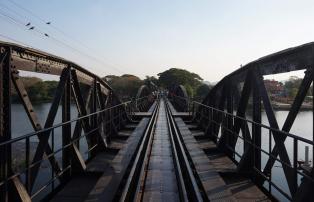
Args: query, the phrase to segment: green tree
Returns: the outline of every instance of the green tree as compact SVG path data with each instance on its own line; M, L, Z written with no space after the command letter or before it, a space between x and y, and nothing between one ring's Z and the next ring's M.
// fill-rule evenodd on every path
M291 76L284 84L287 94L289 97L294 98L296 95L298 91L300 84L301 86L302 79L296 76Z
M196 85L200 85L202 80L203 80L200 76L196 74L183 69L173 68L170 69L165 71L158 74L159 78L160 85L167 87L173 84L184 85L184 84L188 84L192 86Z
M113 89L118 96L123 100L127 100L131 98L132 97L136 96L136 94L140 86L144 83L139 77L133 75L127 74L125 74L121 76L110 75L105 77L104 79Z
M54 96L58 83L57 81L44 81L44 83L46 87L45 86L47 93L47 99L52 99Z
M209 92L212 87L213 86L210 86L206 84L203 84L199 86L196 91L196 96L200 99L204 99L205 97Z
M156 85L158 86L159 84L159 82L157 78L153 76L145 76L147 77L143 80L145 84L146 84L150 85L150 81L151 82Z
M171 69L165 71L158 74L159 78L158 81L160 86L167 88L168 87L174 84L177 85L181 85L185 86L186 89L189 96L193 97L195 94L197 88L201 85L201 81L203 80L198 74L187 71L187 70L175 68L171 68Z
M39 82L34 85L29 87L27 90L29 96L31 100L35 102L46 101L48 98L47 87L44 82Z

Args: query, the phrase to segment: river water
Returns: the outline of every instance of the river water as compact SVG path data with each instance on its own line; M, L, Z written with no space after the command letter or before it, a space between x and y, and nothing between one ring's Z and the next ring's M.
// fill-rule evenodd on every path
M27 133L33 132L33 129L22 105L18 104L12 104L12 137L18 137ZM290 132L295 135L311 140L313 139L313 118L312 111L301 111L298 115L296 120ZM272 178L273 182L285 191L288 191L287 183L284 179L283 171L280 163L277 161L272 171ZM45 103L43 104L34 105L34 109L42 125L44 124L50 108L50 103ZM49 181L51 174L50 169L42 169L46 170L41 174L36 183L36 187L39 187ZM269 152L269 131L262 129L262 147L265 151ZM276 118L280 127L281 128L288 114L288 111L275 111ZM61 144L61 128L55 130L54 135L54 150L60 148ZM291 161L293 160L293 142L291 138L287 138L286 142L285 142ZM298 144L299 150L298 160L304 160L304 148L306 144L300 143ZM62 123L61 112L61 106L59 109L54 124ZM77 116L76 106L72 105L71 110L71 118L76 118ZM81 142L84 158L87 158L86 149L86 143L83 139ZM241 155L243 151L243 142L238 141L237 146L237 150ZM266 114L263 111L262 116L262 124L269 125ZM19 150L21 146L25 145L25 141L19 144L13 145L13 150ZM285 201L284 197L279 194L275 189L272 189L273 192L280 200ZM264 166L267 160L267 156L262 153L262 167ZM36 147L36 143L39 140L35 137L30 140L34 143L34 148ZM312 160L312 147L310 147L310 160ZM272 137L272 148L274 145L274 141ZM50 167L48 162L46 162L47 168ZM60 157L60 152L56 157ZM73 128L75 123L73 122L72 127ZM252 117L248 116L249 120ZM267 183L264 184L267 188ZM38 200L40 198L39 194ZM50 142L51 144L51 137Z

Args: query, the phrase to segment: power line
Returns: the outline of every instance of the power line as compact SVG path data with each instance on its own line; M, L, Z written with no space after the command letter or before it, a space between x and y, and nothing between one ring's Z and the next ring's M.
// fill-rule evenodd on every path
M4 19L7 22L11 24L16 26L24 31L28 32L28 29L25 29L24 23L18 20L13 17L10 16L5 13L0 12L0 18ZM75 51L76 54L78 51L70 46L69 46L61 41L52 37L51 40L54 40L55 44L62 48L65 46L70 49ZM28 33L36 34L37 37L43 38L42 32L37 30L34 30L37 32L30 32ZM79 52L79 53L84 54L84 53ZM1 8L0 11L2 11ZM8 38L7 35L6 38ZM39 33L40 35L37 34ZM4 34L3 36L5 37ZM23 44L22 42L21 44ZM60 46L61 45L63 46Z
M32 30L29 31L34 31L38 33L40 37L44 37L43 36L47 37L51 40L52 40L58 45L63 45L60 47L65 47L70 49L75 52L85 56L93 60L97 60L99 64L100 63L105 66L109 66L97 58L89 55L83 52L60 40L52 36L50 36L44 32L37 28L35 30L34 26ZM3 13L3 10L0 9L0 15L1 15L7 18L10 21L6 21L14 25L21 26L18 28L24 28L26 23L22 22L19 20L11 16L6 13ZM118 71L123 74L123 72L118 69L115 70ZM30 29L23 29L24 31L28 31ZM30 32L33 33L35 32Z
M25 28L25 23L20 20L17 19L11 16L0 8L0 15L4 16L5 17L14 23L22 28L24 29L22 30L28 30L26 29ZM38 29L34 30L34 31L40 34L43 34L43 32Z
M28 9L24 7L12 0L9 0L10 4L11 3L20 9L21 9L28 13L46 25L52 28L60 33L67 38L73 41L74 41L89 50L92 49L86 45L79 40L78 40L74 37L68 34L61 29L60 29L36 14ZM65 43L60 40L56 39L56 37L54 37L55 40L69 48L78 52L94 60L95 60L99 61L97 62L105 66L109 66L119 72L123 74L126 74L114 65L104 61L94 56L89 55L80 50L78 50ZM92 52L96 52L98 51L94 51Z
M2 34L0 34L0 37L5 38L3 39L9 40L16 43L21 44L28 47L33 48L33 47L28 44L25 43L10 37Z

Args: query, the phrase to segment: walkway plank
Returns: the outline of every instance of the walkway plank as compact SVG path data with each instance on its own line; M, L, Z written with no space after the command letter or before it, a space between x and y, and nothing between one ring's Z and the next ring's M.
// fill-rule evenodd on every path
M186 124L181 117L176 117L175 121L184 142L203 186L210 201L270 201L266 195L255 185L247 178L240 176L236 171L236 165L224 154L219 151L216 144L210 140L200 136L205 134L198 130L198 125Z
M133 154L134 154L137 146L149 122L149 118L143 118L134 130L130 136L126 139L124 145L122 140L114 140L113 146L108 146L112 148L105 152L100 153L88 163L86 172L72 179L51 201L61 202L76 201L111 201L118 189L119 185Z

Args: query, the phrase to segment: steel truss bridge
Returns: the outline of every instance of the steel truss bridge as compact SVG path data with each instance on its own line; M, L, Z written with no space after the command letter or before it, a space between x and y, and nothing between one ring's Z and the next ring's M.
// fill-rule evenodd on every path
M10 43L0 42L0 201L278 201L309 201L314 200L313 192L314 172L311 165L303 165L300 161L301 146L307 145L313 151L314 141L289 133L313 81L314 51L314 43L309 43L272 54L252 62L229 74L217 83L202 102L193 101L188 96L184 87L180 85L174 85L162 91L153 85L141 86L135 98L130 101L122 102L106 82L83 67L59 57L47 53ZM304 77L282 128L280 128L262 76L288 72L297 70L305 70ZM39 119L20 76L20 70L58 76L59 80L46 120ZM11 96L13 91L17 93L34 131L14 138L11 129L19 124L12 122L12 107ZM63 122L55 124L59 109ZM262 113L266 114L268 125L262 119ZM78 112L75 116L70 112L73 108ZM282 176L278 182L276 175ZM313 121L309 124L313 128ZM277 167L281 168L279 174Z

